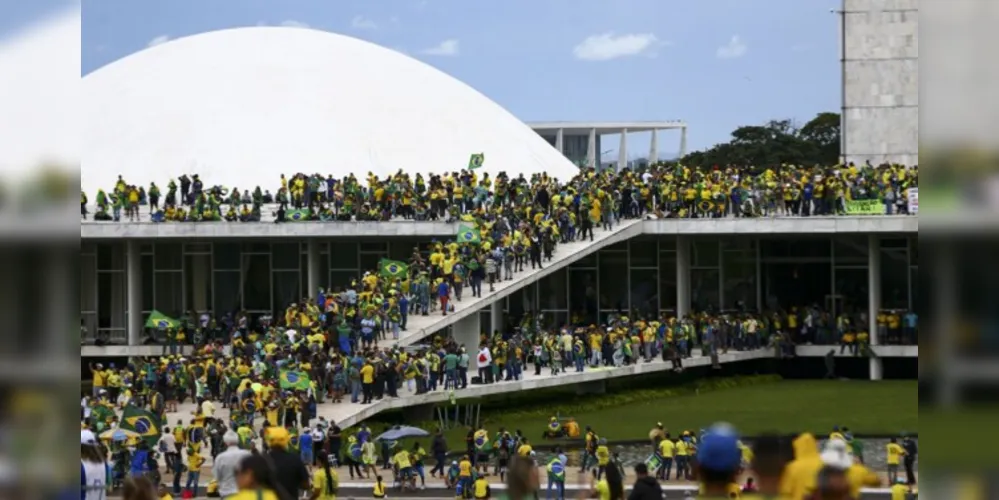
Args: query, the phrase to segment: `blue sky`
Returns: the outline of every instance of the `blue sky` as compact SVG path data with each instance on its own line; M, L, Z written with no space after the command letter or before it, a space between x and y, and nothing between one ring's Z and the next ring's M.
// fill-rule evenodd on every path
M634 120L683 119L689 124L688 148L697 150L725 140L733 128L774 118L792 118L804 122L818 112L839 109L838 17L830 12L840 0L508 0L502 1L404 0L83 0L82 67L84 74L156 42L230 27L290 24L343 33L407 52L473 86L526 121L561 120ZM665 157L676 147L673 137L661 136L660 149ZM25 10L60 4L58 0L33 1ZM603 145L617 145L616 138L605 136ZM643 151L638 143L628 150Z

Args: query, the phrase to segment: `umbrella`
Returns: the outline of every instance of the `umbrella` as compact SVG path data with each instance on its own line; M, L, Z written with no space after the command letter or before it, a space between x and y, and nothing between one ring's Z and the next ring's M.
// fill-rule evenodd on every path
M141 438L140 434L134 431L120 428L114 428L102 432L99 436L101 440L117 442L132 442Z
M418 437L425 437L430 436L428 432L420 428L409 426L395 426L377 437L376 437L375 441L393 441L407 438Z

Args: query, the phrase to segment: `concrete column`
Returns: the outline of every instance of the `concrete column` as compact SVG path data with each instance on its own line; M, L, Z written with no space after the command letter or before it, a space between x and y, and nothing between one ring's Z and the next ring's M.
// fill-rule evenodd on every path
M560 128L556 131L555 147L560 153L564 154L564 130Z
M589 134L587 148L587 155L586 159L587 163L587 167L592 168L598 164L600 160L597 156L596 147L597 149L596 129L590 129Z
M628 129L622 129L620 136L620 144L618 150L618 161L617 170L620 171L627 167L627 163L628 159L627 154L627 137Z
M681 157L686 156L687 142L687 129L684 125L681 129L680 149L679 153Z
M318 291L322 282L320 274L320 246L318 240L312 239L307 241L307 274L308 296L314 298L318 297Z
M690 275L690 239L686 236L678 236L677 241L677 257L676 261L677 281L677 317L681 318L690 312L691 304Z
M658 130L654 129L653 128L651 138L649 155L648 159L650 164L655 163L658 159L659 154L658 149Z
M870 343L872 347L878 345L879 341L877 330L877 318L878 312L881 308L881 266L880 237L871 233L868 237L868 286L869 290L868 327ZM881 358L870 358L870 380L881 380L883 375L883 366Z
M493 302L490 306L490 315L491 321L490 330L490 334L498 330L502 330L504 327L504 319L503 306L502 302L506 299L500 299Z
M452 325L452 335L456 343L460 345L464 345L469 355L470 360L469 365L469 370L477 370L477 355L481 332L480 315L476 312L460 320Z
M143 319L142 314L142 282L140 245L138 241L131 239L126 241L126 299L128 313L126 327L128 345L140 345L142 338Z

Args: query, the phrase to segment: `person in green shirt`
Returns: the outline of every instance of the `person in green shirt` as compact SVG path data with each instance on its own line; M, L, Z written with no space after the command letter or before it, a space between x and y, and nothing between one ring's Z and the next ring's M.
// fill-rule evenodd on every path
M444 358L445 377L444 390L453 390L458 388L457 379L457 367L459 359L456 353L449 351Z

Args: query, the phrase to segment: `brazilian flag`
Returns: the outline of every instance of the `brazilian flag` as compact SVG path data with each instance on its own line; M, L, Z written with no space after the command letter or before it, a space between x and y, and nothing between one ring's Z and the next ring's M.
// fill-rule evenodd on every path
M91 413L91 419L99 433L109 427L108 426L111 420L115 415L113 408L102 402L92 408Z
M310 387L310 379L307 373L299 371L285 370L281 370L279 376L280 386L282 389L301 390L308 390Z
M129 405L124 408L119 427L126 430L130 430L135 432L140 436L151 446L155 446L161 435L161 431L159 418L151 412L135 406Z
M381 259L379 263L379 274L384 277L389 278L405 278L408 274L409 269L408 265L402 262L388 259Z
M477 153L475 154L471 154L469 160L468 165L468 169L472 170L480 168L484 165L484 153Z
M294 222L307 221L310 217L310 209L291 209L286 212L286 220Z
M145 324L145 328L164 329L170 329L177 328L181 323L177 320L169 317L156 310L152 310Z
M459 243L466 243L477 244L481 243L480 233L475 226L464 224L460 224L458 230L456 238Z

